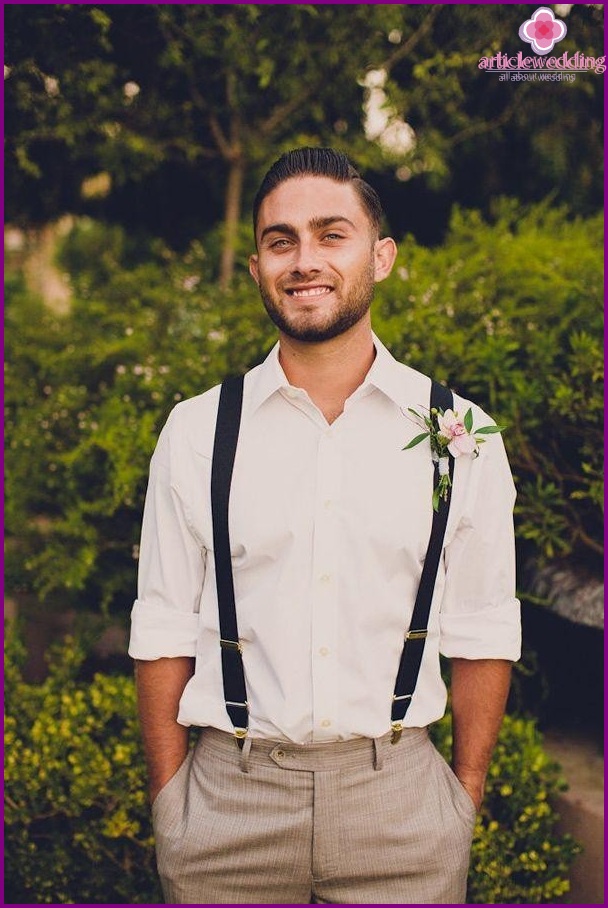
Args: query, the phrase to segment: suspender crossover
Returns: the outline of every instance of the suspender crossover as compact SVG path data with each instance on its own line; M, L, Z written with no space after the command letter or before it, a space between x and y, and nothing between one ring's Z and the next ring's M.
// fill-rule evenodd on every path
M229 497L241 418L244 376L233 376L226 379L221 386L214 442L211 477L211 498L215 565L218 602L223 684L226 709L232 723L238 745L242 749L249 725L249 713L241 645L238 634L229 533ZM434 512L430 538L409 629L406 634L393 695L391 715L392 742L397 743L403 729L403 721L414 694L428 632L428 622L449 511L451 492L450 486L445 500L440 500L438 511ZM444 410L453 408L453 398L450 389L432 381L430 406ZM439 464L435 463L434 485L439 481ZM453 459L450 455L449 462L450 479L453 475Z

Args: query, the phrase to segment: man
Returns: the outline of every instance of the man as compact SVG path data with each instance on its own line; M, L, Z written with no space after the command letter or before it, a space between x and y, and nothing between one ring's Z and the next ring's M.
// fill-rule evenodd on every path
M489 435L477 458L464 454L455 460L452 497L441 558L429 592L428 632L410 627L433 521L434 470L429 442L402 450L420 431L408 410L428 408L431 379L395 361L371 331L370 308L375 283L389 275L397 253L393 239L380 237L381 208L377 196L342 155L330 149L300 149L282 156L265 177L254 204L256 252L249 267L280 340L264 362L247 374L230 496L228 569L221 565L211 476L224 467L221 444L214 452L219 387L175 407L165 427L152 460L142 534L138 599L133 608L130 654L135 658L141 723L148 766L159 870L166 900L173 903L464 903L471 837L507 695L512 661L520 657L518 603L514 597L513 486L500 434ZM446 702L438 654L451 658L454 725L453 771L430 744L426 728L443 714ZM407 631L422 643L422 661L413 692L399 695L395 683ZM220 640L217 589L233 584L239 639ZM227 664L244 668L244 696L230 696ZM476 428L489 421L478 408L456 396L453 410L463 415L471 405ZM190 725L203 727L195 748L187 752ZM392 710L409 699L404 719L391 722Z

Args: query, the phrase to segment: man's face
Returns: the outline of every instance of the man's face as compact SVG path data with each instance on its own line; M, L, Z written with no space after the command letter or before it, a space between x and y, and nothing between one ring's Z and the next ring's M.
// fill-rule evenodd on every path
M378 240L368 216L352 185L317 176L293 177L283 182L264 199L260 208L256 234L258 254L250 257L250 272L257 283L268 314L280 331L293 339L309 342L318 342L338 336L359 322L369 311L375 283L389 273L394 257L394 252L387 267L387 243L394 245L393 240Z

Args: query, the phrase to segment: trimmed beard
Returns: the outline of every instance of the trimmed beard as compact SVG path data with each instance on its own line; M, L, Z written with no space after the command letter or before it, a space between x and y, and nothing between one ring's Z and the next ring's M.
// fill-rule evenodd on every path
M370 267L344 301L336 290L333 291L341 302L337 310L330 312L326 321L322 323L307 324L305 312L301 319L290 319L277 303L260 279L259 289L264 306L271 320L280 331L294 340L311 343L316 343L332 339L344 333L359 322L369 311L374 294L375 286L373 264L370 263Z

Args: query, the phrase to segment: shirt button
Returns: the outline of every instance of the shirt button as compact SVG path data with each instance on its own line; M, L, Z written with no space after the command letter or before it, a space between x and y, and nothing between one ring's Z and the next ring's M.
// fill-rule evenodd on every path
M275 750L275 755L276 759L281 760L285 758L285 752L282 750L277 750L276 752Z
M321 727L326 728L330 727L332 723L331 724L331 720L327 719L325 719L320 722Z
M322 574L319 579L320 579L320 582L326 584L330 582L331 581L331 577L330 575L326 573L327 574Z
M329 650L328 648L324 646L319 649L319 654L322 656L326 656L329 654Z

